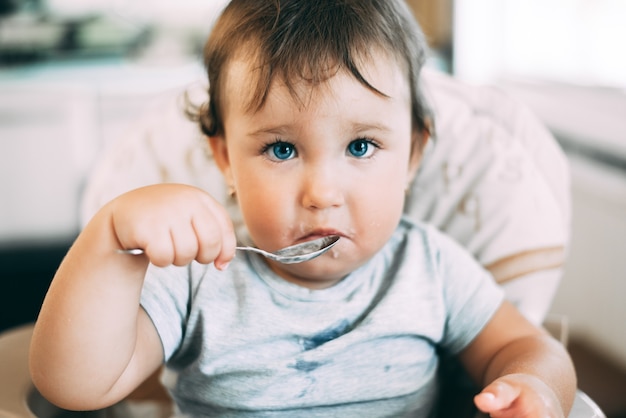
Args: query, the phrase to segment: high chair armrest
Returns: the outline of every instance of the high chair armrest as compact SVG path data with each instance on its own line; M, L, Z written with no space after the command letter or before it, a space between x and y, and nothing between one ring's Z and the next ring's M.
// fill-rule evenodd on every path
M606 416L601 410L597 404L582 391L578 390L575 399L573 407L568 417L569 418L606 418Z

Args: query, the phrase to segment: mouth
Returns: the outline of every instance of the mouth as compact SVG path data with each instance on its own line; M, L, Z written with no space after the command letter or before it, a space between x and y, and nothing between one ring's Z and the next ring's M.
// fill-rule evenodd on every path
M321 238L328 236L335 235L345 238L346 236L345 234L335 229L330 229L325 228L321 229L316 229L309 232L297 239L297 243L309 241Z

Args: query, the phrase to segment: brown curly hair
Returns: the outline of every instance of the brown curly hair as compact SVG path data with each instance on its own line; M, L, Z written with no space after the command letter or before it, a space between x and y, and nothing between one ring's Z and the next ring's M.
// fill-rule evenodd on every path
M233 58L244 56L252 65L250 85L254 91L250 91L248 107L250 111L259 110L264 104L274 78L279 76L295 99L300 99L296 90L297 83L306 82L313 86L320 84L341 70L346 70L365 86L378 94L384 95L368 82L359 70L359 64L369 60L373 51L382 51L398 61L407 73L411 90L412 115L414 126L427 136L432 133L432 116L420 88L420 72L426 60L427 48L422 31L404 0L232 0L227 6L213 28L204 49L204 60L209 80L209 101L198 108L195 116L203 133L209 136L223 134L222 111L225 72Z

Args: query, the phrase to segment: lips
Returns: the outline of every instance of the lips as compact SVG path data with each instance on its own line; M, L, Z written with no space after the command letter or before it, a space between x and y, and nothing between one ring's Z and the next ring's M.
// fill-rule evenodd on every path
M325 228L319 228L321 229L316 229L309 232L305 235L299 238L296 242L304 242L324 237L332 235L338 235L345 238L345 234L335 229Z

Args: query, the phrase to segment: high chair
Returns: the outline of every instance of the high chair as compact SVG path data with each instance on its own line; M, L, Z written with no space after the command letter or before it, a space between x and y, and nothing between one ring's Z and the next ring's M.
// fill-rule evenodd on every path
M436 136L427 146L421 167L409 191L405 211L408 216L434 224L467 248L504 288L507 296L527 318L536 324L544 322L560 280L569 242L570 205L568 165L564 155L549 132L522 106L495 89L466 85L427 68L423 74L425 91L434 111ZM87 221L100 206L121 193L140 186L164 182L188 183L205 189L224 204L230 212L238 229L242 224L236 202L229 198L220 173L212 160L209 147L196 125L185 118L180 94L161 103L135 124L127 135L108 146L94 170L85 190L82 211L83 222ZM27 326L4 333L0 339L0 417L131 416L155 417L167 413L167 396L160 396L162 403L129 399L107 410L73 415L55 409L33 390L28 373L27 354L32 327ZM596 404L579 390L570 418L605 417ZM187 94L192 102L203 100L206 94L204 85L197 83L189 87Z

